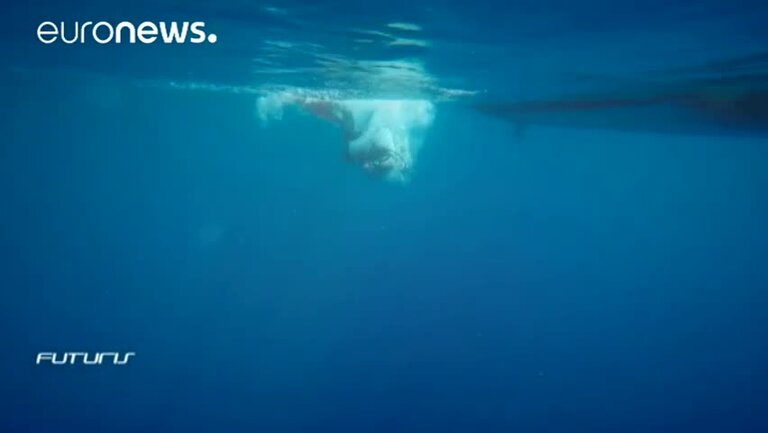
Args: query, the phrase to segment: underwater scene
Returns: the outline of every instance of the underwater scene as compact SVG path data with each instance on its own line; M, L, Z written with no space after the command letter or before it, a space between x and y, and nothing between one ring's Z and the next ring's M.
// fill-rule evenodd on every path
M508 1L198 0L35 0L4 4L0 32L2 106L0 144L0 432L262 432L267 433L402 432L763 432L768 430L768 9L766 1L684 0L512 0Z

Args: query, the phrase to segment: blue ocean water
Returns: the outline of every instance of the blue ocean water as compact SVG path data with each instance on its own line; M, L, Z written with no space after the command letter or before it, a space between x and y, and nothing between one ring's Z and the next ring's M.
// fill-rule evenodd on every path
M767 7L759 2L563 1L459 2L186 2L166 0L155 2L35 2L7 6L1 32L3 109L0 119L0 343L0 432L99 431L134 432L768 432L768 296L768 147L762 134L682 134L540 125L521 126L473 108L480 103L544 98L631 83L653 74L768 52ZM264 126L257 117L256 99L276 86L349 92L353 97L433 99L436 113L409 181L402 184L377 179L345 160L339 128L295 110ZM216 45L41 45L35 37L36 25L43 21L201 20L219 36ZM37 352L137 352L128 366L35 365ZM420 30L398 28L391 23L416 24Z

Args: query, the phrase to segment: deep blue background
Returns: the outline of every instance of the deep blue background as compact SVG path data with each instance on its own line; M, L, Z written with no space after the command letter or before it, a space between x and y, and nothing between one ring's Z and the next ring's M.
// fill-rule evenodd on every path
M410 185L385 185L343 162L338 131L317 120L295 114L265 129L256 122L253 97L135 86L103 77L215 74L204 57L199 68L187 54L158 65L129 62L102 47L76 47L69 53L48 54L17 35L5 45L9 65L3 68L0 162L0 432L90 431L355 432L602 432L756 432L768 429L768 319L766 315L768 279L768 150L764 138L680 137L540 128L520 136L512 125L475 113L460 104L441 104ZM34 366L37 351L137 351L137 357L126 367ZM9 11L17 28L34 21L42 10L20 7ZM231 59L229 81L248 75ZM353 19L329 13L328 21ZM494 35L468 31L480 40Z

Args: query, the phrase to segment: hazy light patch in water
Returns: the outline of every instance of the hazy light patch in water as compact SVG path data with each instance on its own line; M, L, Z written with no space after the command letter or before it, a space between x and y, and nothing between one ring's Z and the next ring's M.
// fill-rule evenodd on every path
M397 38L388 43L391 46L407 46L420 47L425 48L430 46L430 42L425 40L418 39L402 38Z
M400 22L392 22L387 24L387 27L397 30L414 32L421 31L422 27L419 25L414 23Z

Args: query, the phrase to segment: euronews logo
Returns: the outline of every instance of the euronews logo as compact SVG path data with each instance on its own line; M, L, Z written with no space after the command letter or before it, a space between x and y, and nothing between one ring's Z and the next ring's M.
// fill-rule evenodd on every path
M188 42L194 44L208 43L213 44L217 42L217 34L205 32L205 22L199 21L190 22L164 21L157 22L145 21L137 25L127 21L123 21L115 24L105 21L95 22L89 21L81 23L77 21L69 25L64 22L57 23L50 21L44 21L37 28L37 39L44 44L52 44L58 42L66 44L84 44L89 41L93 41L99 44L152 44L156 43L171 44L183 44Z

